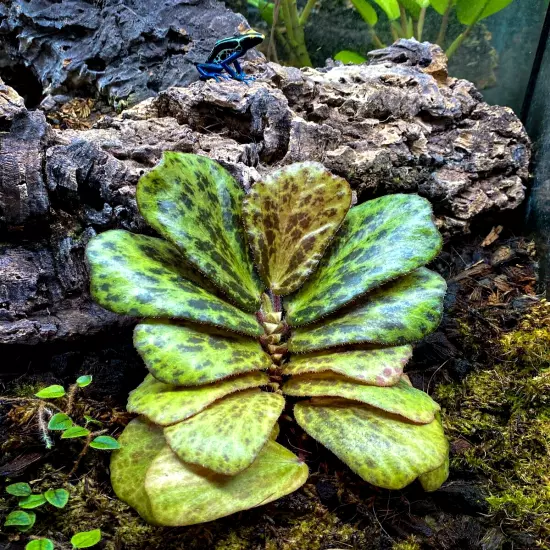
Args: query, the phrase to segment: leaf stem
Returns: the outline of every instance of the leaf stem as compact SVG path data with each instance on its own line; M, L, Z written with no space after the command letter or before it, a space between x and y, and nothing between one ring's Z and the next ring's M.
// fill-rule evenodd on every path
M444 13L438 35L436 39L436 43L442 47L444 46L444 42L446 35L447 30L451 11L454 5L454 0L449 0L447 7Z
M427 8L423 7L420 12L418 21L417 26L417 39L420 43L422 41L422 37L424 24L426 15L426 9Z
M473 28L478 22L480 20L481 16L488 4L490 0L485 0L485 2L478 12L476 16L466 30L462 33L454 40L445 53L446 53L448 59L450 59L468 36L471 32Z
M315 6L317 0L307 0L307 2L300 15L299 20L299 24L303 27L306 23L314 6Z
M407 18L406 11L403 5L399 4L400 14L401 27L402 33L404 38L408 38L407 33Z
M83 448L78 456L76 461L68 475L69 478L76 472L79 466L81 461L86 454L90 446L91 441L95 438L108 432L108 429L104 429L88 434Z
M379 48L385 48L386 46L381 40L377 34L373 26L370 27L371 33L371 37L373 44Z

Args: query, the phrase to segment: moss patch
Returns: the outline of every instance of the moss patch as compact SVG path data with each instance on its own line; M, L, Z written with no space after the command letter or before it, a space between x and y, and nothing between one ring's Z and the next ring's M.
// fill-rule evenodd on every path
M453 468L464 474L476 474L482 479L490 495L487 499L493 513L502 524L515 531L534 534L538 547L548 548L550 540L550 303L534 301L528 312L514 329L483 343L491 352L492 360L488 368L472 372L460 383L443 384L437 388L435 397L444 409L446 429L454 444ZM483 340L482 332L476 334L463 323L465 339Z

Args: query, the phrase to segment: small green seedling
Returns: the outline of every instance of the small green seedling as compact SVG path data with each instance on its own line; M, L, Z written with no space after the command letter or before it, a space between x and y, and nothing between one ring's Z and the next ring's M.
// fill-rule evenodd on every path
M28 483L24 483L20 482L20 483L11 484L6 487L6 492L14 496L23 497L27 497L31 495L32 491L31 487Z
M80 532L75 535L71 538L71 543L75 549L86 548L96 545L100 541L102 537L100 529L96 529L90 531Z
M44 399L52 399L59 398L63 397L66 393L64 388L60 385L51 385L41 390L35 394L35 396Z
M25 546L25 550L54 550L54 543L49 539L45 538L36 539L31 541Z
M64 508L67 503L69 499L69 492L64 489L48 489L44 494L44 496L48 503L49 503L55 507L60 509Z

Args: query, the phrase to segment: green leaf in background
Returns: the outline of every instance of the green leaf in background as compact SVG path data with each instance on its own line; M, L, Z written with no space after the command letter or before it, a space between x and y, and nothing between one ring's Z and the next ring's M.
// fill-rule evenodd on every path
M380 487L393 490L401 489L419 476L440 467L448 453L448 444L438 419L428 424L414 424L378 409L343 399L323 398L315 398L311 400L299 402L294 409L295 418L300 426L311 436L330 450L366 481Z
M400 13L399 4L397 0L373 0L386 14L389 19L392 20L398 19L400 17Z
M300 353L347 344L374 343L389 345L401 345L419 340L437 327L442 314L446 283L441 276L425 268L421 268L370 293L360 301L318 324L294 329L289 345L289 350Z
M274 3L263 0L248 0L248 5L253 7L257 9L262 19L269 25L273 25L274 17Z
M367 61L366 58L355 52L347 50L342 50L337 53L334 57L335 61L340 61L345 64L361 64Z
M31 487L28 483L22 482L11 484L5 487L6 492L14 496L25 497L31 495L32 491Z
M121 445L117 440L110 436L100 435L95 438L91 441L90 446L95 449L106 450L113 450L120 449Z
M119 438L121 449L113 452L110 465L112 486L118 498L135 508L142 518L149 523L154 525L157 523L153 517L150 508L149 499L145 491L144 485L147 472L153 460L166 445L162 428L148 422L141 416L130 421Z
M30 512L25 512L21 510L15 510L8 514L4 523L5 527L15 526L16 527L29 527L33 525L34 521L33 519L34 513Z
M450 0L430 0L431 5L440 15L444 15L448 8Z
M134 234L121 230L110 230L94 237L88 245L86 252L91 269L91 291L94 298L100 305L119 314L146 317L180 318L224 327L235 331L253 335L261 335L261 330L254 316L246 313L219 298L204 288L204 280L187 265L175 247L166 241L148 236Z
M514 0L456 0L456 10L457 16L460 22L465 25L470 25L488 17L500 11L509 5Z
M361 402L393 414L402 416L413 422L425 424L432 422L440 408L438 404L427 394L412 387L401 379L396 385L388 387L382 387L362 384L339 375L332 373L317 373L293 377L283 385L282 390L284 394L288 395L306 397L339 397Z
M67 439L85 437L90 434L90 430L79 426L73 426L64 431L61 436L62 439Z
M25 550L54 550L54 543L50 539L44 538L33 540L25 545Z
M286 295L300 287L316 268L326 248L341 224L351 204L352 195L350 186L345 180L328 172L321 163L304 162L290 165L272 173L261 181L255 183L244 200L243 217L250 246L263 281L277 295Z
M256 370L267 370L271 364L270 358L262 349L258 341L230 333L224 333L216 329L203 326L179 324L151 319L137 325L134 332L134 345L144 361L151 374L158 380L167 384L180 385L201 385L214 382L228 377Z
M260 295L263 289L255 274L252 261L246 243L241 221L242 205L245 196L244 189L219 163L202 156L172 152L165 152L160 163L141 178L137 186L136 197L140 211L148 224L178 247L188 262L209 278L234 302L246 310L253 312L258 309Z
M437 490L445 482L448 477L449 473L449 457L447 457L441 466L433 470L423 474L419 476L419 480L422 486L425 491L430 492Z
M69 492L64 489L48 489L44 494L44 496L49 503L57 508L64 508L67 503L69 499Z
M100 427L104 425L103 424L101 421L97 420L92 417L88 415L84 415L84 418L87 424L94 424Z
M416 21L420 15L421 7L426 7L420 5L420 2L429 4L429 0L399 0L401 4L412 17Z
M308 373L317 373L331 371L366 384L381 386L393 386L398 382L403 372L404 367L412 355L412 346L404 346L375 349L343 351L323 351L305 355L293 355L288 363L284 364L281 372L286 375L293 375Z
M50 419L48 423L48 429L54 431L61 430L65 430L69 428L73 425L73 421L67 414L63 413L55 413Z
M46 503L46 497L42 494L32 494L20 500L18 504L20 508L27 509L33 509L41 506Z
M65 389L60 385L51 385L41 390L35 394L35 396L44 399L64 397L65 393Z
M236 393L219 400L203 411L184 421L164 429L164 435L172 450L185 462L200 465L220 474L235 475L251 465L268 439L272 430L284 407L285 401L282 396L253 389Z
M253 372L245 375L234 377L212 384L200 386L184 387L172 386L158 381L152 376L148 374L143 383L130 393L127 408L128 412L141 414L157 424L164 426L180 422L198 413L215 401L234 392L268 384L269 380L265 373Z
M96 529L90 531L80 532L75 535L71 538L71 543L74 548L78 549L83 548L87 548L95 545L100 542L101 538L101 533L100 529Z
M93 378L92 375L83 375L79 377L78 377L76 381L78 387L82 388L87 386L91 384Z
M361 16L366 23L372 27L375 26L378 20L378 16L375 10L370 3L366 0L351 0L351 2L354 7Z
M320 318L355 300L362 295L386 282L408 273L432 260L441 248L442 238L434 223L432 209L429 201L416 195L394 194L368 201L350 210L341 228L313 276L293 295L285 299L288 323L293 326L311 323Z
M146 475L145 488L150 500L152 514L157 522L166 526L185 526L214 520L239 511L266 504L296 490L306 481L308 474L308 467L290 451L273 441L268 441L255 461L247 468L235 476L228 476L216 474L205 468L184 463L168 448L161 451L153 461Z

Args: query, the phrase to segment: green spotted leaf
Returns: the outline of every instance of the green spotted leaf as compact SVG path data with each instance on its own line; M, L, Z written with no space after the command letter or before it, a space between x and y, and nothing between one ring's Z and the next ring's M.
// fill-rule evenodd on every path
M199 466L184 463L167 447L154 459L147 473L145 486L151 505L151 509L156 521L167 526L184 526L210 521L244 510L268 503L296 490L307 480L308 468L290 451L273 441L268 441L255 461L245 470L234 476L220 475Z
M372 349L366 349L346 351L323 351L305 355L292 355L290 362L283 365L282 372L286 375L293 375L309 373L318 373L330 371L364 383L379 386L393 386L399 381L404 367L412 355L412 347L407 345L395 347Z
M149 499L145 491L144 483L147 472L153 460L166 445L165 439L161 427L149 423L143 417L132 419L118 439L121 448L112 453L110 466L112 487L118 498L135 508L142 518L152 525L157 524L150 509Z
M138 183L136 196L140 212L148 223L164 237L171 241L181 250L188 262L209 278L234 302L248 311L257 311L259 304L259 298L263 288L254 271L252 262L245 241L241 220L244 190L220 164L202 156L172 152L165 152L161 161L155 168L143 176Z
M340 397L364 403L393 414L402 416L414 422L426 424L432 422L440 406L425 393L412 387L406 382L402 380L393 386L383 387L361 384L355 381L334 373L318 373L298 376L292 378L284 384L282 390L285 395L312 397Z
M447 457L448 445L440 423L436 420L428 424L415 424L376 408L343 399L325 398L315 398L310 401L303 401L295 405L294 412L298 424L311 436L330 450L366 481L380 487L394 490L403 488L418 477L439 467Z
M159 381L174 385L200 385L214 382L227 377L256 370L264 370L270 367L271 361L258 342L249 338L219 331L209 327L202 327L152 320L138 324L134 332L134 344L152 375Z
M194 272L185 262L175 247L169 243L160 239L131 233L121 230L111 230L94 237L90 242L86 251L91 270L91 291L94 298L100 305L120 314L144 317L158 317L179 318L219 326L250 335L259 335L261 331L255 317L240 310L205 289L205 280Z
M213 384L198 386L185 387L168 385L158 381L151 375L147 376L142 384L130 393L127 408L129 412L141 414L157 424L164 426L174 424L192 416L201 411L217 400L231 393L268 384L269 380L266 374L257 372L247 374L223 380Z
M250 466L268 439L285 405L285 401L283 397L274 393L263 392L256 389L252 389L230 395L216 402L203 411L184 421L164 429L166 440L172 449L183 461L200 465L220 474L235 475Z
M330 173L318 162L303 162L284 167L254 185L244 201L243 213L248 239L261 275L267 286L277 295L286 295L300 287L316 268L326 248L341 224L351 204L351 189L345 180Z
M350 210L343 224L317 270L298 292L285 299L288 323L293 326L308 324L342 307L375 288L424 265L435 257L441 246L441 236L434 223L431 206L427 200L416 195L394 194L368 201Z
M441 318L446 284L441 276L423 267L413 272L372 292L356 304L344 309L332 318L328 318L319 324L294 329L289 344L289 349L294 352L304 352L348 344L375 343L387 345L400 345L421 339L437 327Z
M425 491L430 492L434 491L440 488L443 483L447 480L449 473L449 458L448 455L442 465L435 469L419 476L419 480L422 486Z

